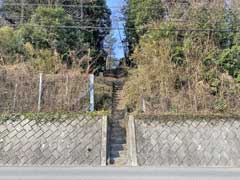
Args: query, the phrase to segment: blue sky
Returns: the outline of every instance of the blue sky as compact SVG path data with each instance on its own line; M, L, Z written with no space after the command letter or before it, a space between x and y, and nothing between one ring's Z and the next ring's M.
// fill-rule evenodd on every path
M120 30L120 32L117 30L112 30L114 34L114 36L117 40L117 42L115 46L115 51L116 57L120 59L120 58L124 57L124 53L121 41L121 38L122 38L123 40L125 37L125 35L123 30ZM121 16L122 18L122 13L120 11L121 9L112 8L112 17L113 21L112 22L112 26L113 28L117 28L120 27L120 29L122 29L124 25L124 22L117 22L113 20L120 19ZM107 4L110 8L113 7L123 7L124 3L124 0L107 0ZM120 35L121 37L120 39Z

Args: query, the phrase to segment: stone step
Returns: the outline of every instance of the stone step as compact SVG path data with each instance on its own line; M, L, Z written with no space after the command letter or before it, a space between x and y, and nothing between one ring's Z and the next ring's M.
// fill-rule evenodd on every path
M122 92L121 91L123 90L117 90L112 92L112 97L121 97L122 96Z
M123 82L114 82L113 86L123 86Z
M124 132L113 132L110 134L110 138L118 138L123 137L121 138L126 139L126 133Z
M112 91L112 93L114 96L119 95L121 95L123 93L123 89L121 88L122 89L119 88L115 89L115 87Z
M122 137L110 137L110 143L113 144L126 144L126 138Z
M119 119L119 118L123 119L125 116L125 114L118 114L114 113L114 110L112 113L112 119L120 120Z
M114 165L115 166L124 166L128 165L128 158L114 158L110 159L110 164Z
M113 95L112 93L113 97L122 97L123 95L123 91L121 90L116 90L118 91L113 91Z
M111 134L110 136L110 140L112 144L125 144L126 142L126 137L125 132L123 135L119 136L115 134Z
M113 100L116 99L123 99L122 95L118 94L113 94Z
M116 98L115 98L112 103L114 104L112 105L116 105L124 98L118 98L120 99Z
M111 156L111 158L125 158L123 159L127 158L127 150L123 150L119 151L111 150L110 154Z
M121 90L116 90L116 89L112 91L112 93L114 97L121 96L123 95L123 91Z
M123 143L127 143L126 142L125 138L126 140L125 133L123 136L119 136L111 134L110 137L110 139L115 139L119 140L120 143L119 144ZM121 139L121 137L122 137L122 138ZM121 140L122 140L122 141L121 142Z
M115 121L120 120L124 120L122 119L126 116L125 115L121 114L120 115L118 114L114 114L116 113L112 112L112 120L117 120Z
M112 131L125 131L127 130L123 127L112 127Z
M125 111L123 110L115 109L115 110L114 114L125 115Z
M112 116L112 121L113 123L117 123L124 122L124 117L126 116Z
M121 127L112 127L111 130L113 132L123 132L121 131L126 132L126 129Z
M119 110L117 109L113 109L112 113L113 111L113 115L120 116L124 116L125 115L125 111L119 112Z
M122 122L124 122L124 119L125 115L117 115L113 113L112 116L112 122L116 123L115 122L117 123Z
M115 166L126 166L128 163L128 159L127 155L128 151L127 152L126 137L126 131L124 117L125 119L125 110L120 107L120 103L123 99L122 91L123 89L123 85L124 85L123 81L117 81L113 83L113 87L112 98L113 96L112 103L112 121L111 125L110 144L110 163Z
M122 130L123 131L116 131L112 130L111 133L111 137L122 136L126 136L126 132Z
M123 123L121 124L112 124L111 127L114 128L125 128L125 124Z
M116 87L123 87L123 83L114 83L113 86Z
M118 94L113 94L112 98L113 96L113 101L115 98L119 99L123 99L122 95Z
M123 90L119 89L113 89L112 93L113 97L120 96L123 94Z
M112 102L113 103L117 103L123 99L124 98L114 98ZM117 104L112 104L115 105Z
M119 125L122 125L126 122L121 119L114 119L116 118L112 119L112 121L111 125L114 125L111 127Z
M123 90L119 89L113 89L112 93L113 97L120 96L122 96L123 92Z
M119 103L122 101L118 100L120 101L115 102L117 101L112 102L112 104L113 102L112 107L116 107L115 108L119 106ZM117 108L117 110L118 110L118 109Z
M125 111L123 112L119 112L119 108L117 107L120 105L115 106L114 104L112 107L112 112L113 114L112 115L120 116L124 116L125 115Z
M127 149L127 145L125 144L111 144L110 147L111 150L119 151L122 150L126 150Z
M113 92L114 90L117 91L122 91L123 90L123 86L113 86Z
M124 123L124 121L121 117L120 119L113 118L112 120L112 124L120 124Z
M125 128L125 124L123 123L116 123L118 124L114 123L116 124L111 124L111 127L114 128Z
M112 105L112 112L114 112L114 114L118 114L120 112L116 112L120 109L121 109L119 104L117 105Z

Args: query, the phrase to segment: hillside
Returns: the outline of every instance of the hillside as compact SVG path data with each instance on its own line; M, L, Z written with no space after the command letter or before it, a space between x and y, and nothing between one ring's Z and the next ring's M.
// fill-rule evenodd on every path
M196 112L200 113L219 112L239 112L240 108L240 47L239 34L240 19L237 1L232 1L232 4L227 4L223 1L201 1L201 3L194 1L174 2L170 1L150 0L142 1L130 0L126 9L127 18L127 38L129 42L130 57L129 63L136 67L131 70L125 89L125 102L131 109L145 111L154 113L167 112Z
M66 68L80 67L89 72L98 71L105 63L106 52L104 50L103 44L104 38L108 35L109 30L103 27L111 26L110 15L111 13L106 4L105 0L91 1L87 0L82 3L75 1L31 1L26 0L23 5L18 1L12 1L4 0L0 11L4 23L0 29L0 62L2 65L7 64L13 64L25 62L32 62L37 71L56 72L61 65L68 67Z

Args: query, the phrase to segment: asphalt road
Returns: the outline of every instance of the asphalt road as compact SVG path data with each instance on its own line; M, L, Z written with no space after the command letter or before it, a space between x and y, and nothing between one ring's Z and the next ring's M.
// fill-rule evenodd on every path
M240 180L240 169L214 168L79 168L47 167L27 167L23 168L11 167L0 167L0 180Z

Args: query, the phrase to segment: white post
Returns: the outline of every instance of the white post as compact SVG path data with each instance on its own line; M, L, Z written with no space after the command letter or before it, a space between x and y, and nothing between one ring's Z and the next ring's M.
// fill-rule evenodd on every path
M129 149L128 148L129 156L129 165L132 166L138 166L137 153L136 136L135 125L135 121L134 116L130 115L129 118L128 123L127 136L128 140L127 145Z
M41 104L42 90L42 85L43 77L43 73L40 73L39 76L39 91L38 104L38 112L42 111L41 110Z
M107 116L103 116L102 121L102 143L101 158L101 166L106 166L107 164L107 149L108 145L107 147L108 127L108 123Z
M24 18L24 6L25 0L21 0L21 15L20 24L23 24Z
M229 34L231 30L229 26L230 26L231 22L231 19L229 15L231 7L231 0L224 0L224 5L225 11L227 18L226 16L227 20L227 24L228 22L227 29L227 30ZM229 38L227 41L227 47L230 47L231 46L231 42Z
M94 74L90 74L89 79L90 77L90 111L93 112L94 110Z
M14 92L13 106L13 113L15 110L16 104L17 92L18 84L16 82Z
M66 105L67 109L69 105L69 99L68 94L69 88L68 90L69 78L68 73L66 76L66 90L65 95Z
M145 114L146 110L146 102L143 96L142 98L142 112L144 112Z
M81 5L80 5L81 7L81 22L83 19L83 0L81 0L80 4L81 3Z

